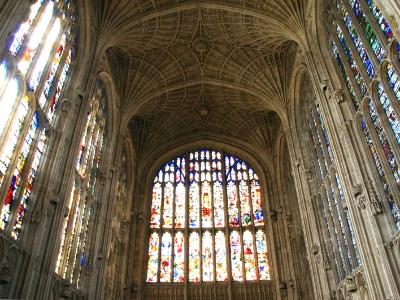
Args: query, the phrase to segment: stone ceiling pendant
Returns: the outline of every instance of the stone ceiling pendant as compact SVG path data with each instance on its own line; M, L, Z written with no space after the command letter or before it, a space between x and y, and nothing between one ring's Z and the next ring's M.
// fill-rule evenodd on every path
M212 43L209 38L205 34L205 29L202 16L202 11L200 8L198 11L198 23L196 31L190 45L200 64L202 68L205 61L207 55L211 48Z

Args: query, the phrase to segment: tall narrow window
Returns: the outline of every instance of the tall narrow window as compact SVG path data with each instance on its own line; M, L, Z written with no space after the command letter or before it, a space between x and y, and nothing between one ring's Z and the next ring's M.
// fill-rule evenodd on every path
M333 27L331 38L332 51L348 93L354 104L355 111L360 111L363 117L359 124L360 132L364 137L364 144L373 166L373 172L382 194L386 197L387 210L391 215L390 221L393 225L394 232L400 229L400 215L398 207L400 203L400 173L398 165L400 157L399 147L400 143L400 112L398 108L400 99L400 84L399 75L393 66L398 65L398 57L393 56L394 61L390 61L392 57L389 53L394 36L389 23L378 8L373 0L338 0L334 13L336 17ZM378 74L378 70L383 70Z
M54 118L57 114L60 97L64 92L70 71L74 50L74 35L72 31L75 19L73 11L73 5L68 1L39 0L33 3L25 20L18 25L8 43L4 56L0 58L0 202L0 229L15 239L21 239L26 217L33 205L34 195L40 171L43 166L48 138L48 133L54 125ZM15 70L10 67L16 66Z
M360 261L358 251L353 232L347 206L345 202L345 196L343 192L339 176L335 169L335 159L331 147L330 142L319 107L315 106L312 110L308 124L307 137L309 141L310 149L315 163L314 168L317 179L317 190L321 191L318 198L321 202L322 212L322 226L324 226L325 238L325 242L329 250L331 257L331 261L335 263L336 282L340 282L360 265Z
M161 167L154 180L150 216L150 227L146 282L204 282L247 281L270 280L270 274L268 258L267 237L264 227L264 218L261 188L257 175L248 163L234 156L218 151L202 149L181 155Z
M88 258L87 251L87 244L93 212L93 201L97 196L98 187L99 183L97 179L99 175L98 170L104 142L104 129L106 120L105 103L106 91L103 83L98 81L94 95L89 104L89 110L84 130L80 142L79 152L76 161L74 172L72 190L66 204L68 211L68 216L65 218L62 230L61 240L56 268L57 273L78 287L82 267L86 266ZM167 243L167 237L163 237L163 239L151 241L158 246L158 243Z

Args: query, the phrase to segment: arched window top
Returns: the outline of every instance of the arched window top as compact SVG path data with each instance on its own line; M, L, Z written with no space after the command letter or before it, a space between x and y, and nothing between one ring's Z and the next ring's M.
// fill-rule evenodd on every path
M267 250L267 237L264 227L264 215L261 188L258 176L249 163L235 156L220 151L207 149L199 149L181 155L164 164L156 174L153 184L150 223L147 282L183 282L187 280L191 282L234 281L254 281L270 279ZM188 263L188 272L184 267Z

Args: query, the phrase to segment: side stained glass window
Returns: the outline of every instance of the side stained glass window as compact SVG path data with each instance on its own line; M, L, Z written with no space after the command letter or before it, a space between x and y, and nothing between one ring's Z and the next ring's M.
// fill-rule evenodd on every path
M4 53L0 58L0 202L0 230L14 239L22 239L26 217L35 205L34 198L40 175L40 171L44 166L48 141L48 131L55 126L55 122L59 107L58 103L59 97L63 94L68 81L75 50L74 42L75 38L74 29L76 19L73 5L70 1L50 0L37 0L32 2L25 19L18 25L8 41ZM52 115L49 114L52 101ZM15 71L9 66L16 66Z
M93 217L94 210L93 199L95 199L99 184L97 179L100 161L103 149L105 132L104 131L106 120L106 92L104 83L98 80L94 94L89 103L89 108L85 126L81 137L75 165L72 191L66 203L68 214L65 218L63 224L56 268L56 273L79 288L80 276L82 271L82 267L86 266L88 262L87 248L88 234ZM161 238L151 242L154 246L160 243ZM163 237L162 243L166 242Z
M363 135L365 152L370 158L374 180L382 198L386 198L390 221L393 225L394 233L400 229L399 214L398 208L400 201L400 173L398 165L400 158L399 150L400 140L400 113L398 108L400 99L400 80L398 72L400 48L398 41L393 41L395 37L388 21L373 0L338 0L334 12L336 19L332 25L331 36L331 44L332 52L347 91L354 105L354 112L359 112L363 119L359 123L360 134ZM398 55L388 55L392 52Z
M216 150L200 149L182 155L163 165L155 176L151 198L149 221L150 229L146 279L147 283L158 282L213 282L270 280L270 274L266 232L264 226L263 199L258 176L248 163L234 156Z
M330 251L331 259L332 263L335 262L334 269L337 283L341 281L361 264L352 226L348 214L345 196L343 192L340 179L335 168L335 158L332 151L330 141L321 112L317 104L312 109L308 123L307 130L307 138L309 142L310 151L312 151L314 164L314 172L317 179L319 194L317 198L321 199L322 215L322 225L325 233L330 233L325 236L326 243ZM259 238L263 237L260 233Z

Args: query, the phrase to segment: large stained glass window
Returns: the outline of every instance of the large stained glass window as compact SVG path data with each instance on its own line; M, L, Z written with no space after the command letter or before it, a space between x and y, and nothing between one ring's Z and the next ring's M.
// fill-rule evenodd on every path
M359 132L363 136L365 152L370 162L372 174L382 199L386 199L386 209L394 232L400 229L400 214L398 208L400 204L400 173L398 165L400 158L399 146L400 142L400 116L399 105L400 97L399 62L399 57L389 53L400 53L398 45L389 23L373 0L338 0L334 11L336 18L332 27L331 42L333 55L338 66L338 70L343 80L343 86L354 104L354 112L359 111L362 117L359 123Z
M56 268L56 273L69 281L76 286L79 286L81 272L83 267L87 265L88 259L87 246L88 234L93 217L94 209L94 198L96 200L99 183L98 177L101 175L98 171L104 142L106 115L105 105L106 103L106 92L104 83L98 80L94 94L89 103L89 108L85 126L80 141L79 149L75 165L72 190L66 204L68 211L68 215L64 219ZM171 243L171 235L166 235L159 238L154 237L150 244L150 252L153 256L152 247L159 247L159 244L167 245ZM169 255L165 250L162 255ZM167 271L171 269L164 269Z
M153 186L149 220L150 231L148 241L147 282L173 282L178 283L187 282L217 282L270 280L270 274L268 258L267 236L264 225L263 200L260 183L257 175L248 163L232 155L219 151L204 149L184 154L163 165L156 175Z
M50 0L38 0L33 2L28 11L25 19L16 27L0 57L0 202L0 230L15 239L20 239L23 235L23 230L27 216L34 206L34 197L40 171L44 166L46 147L48 143L48 133L55 124L55 118L59 109L59 100L65 89L69 76L74 54L74 43L75 37L72 29L75 21L73 6L70 1Z

